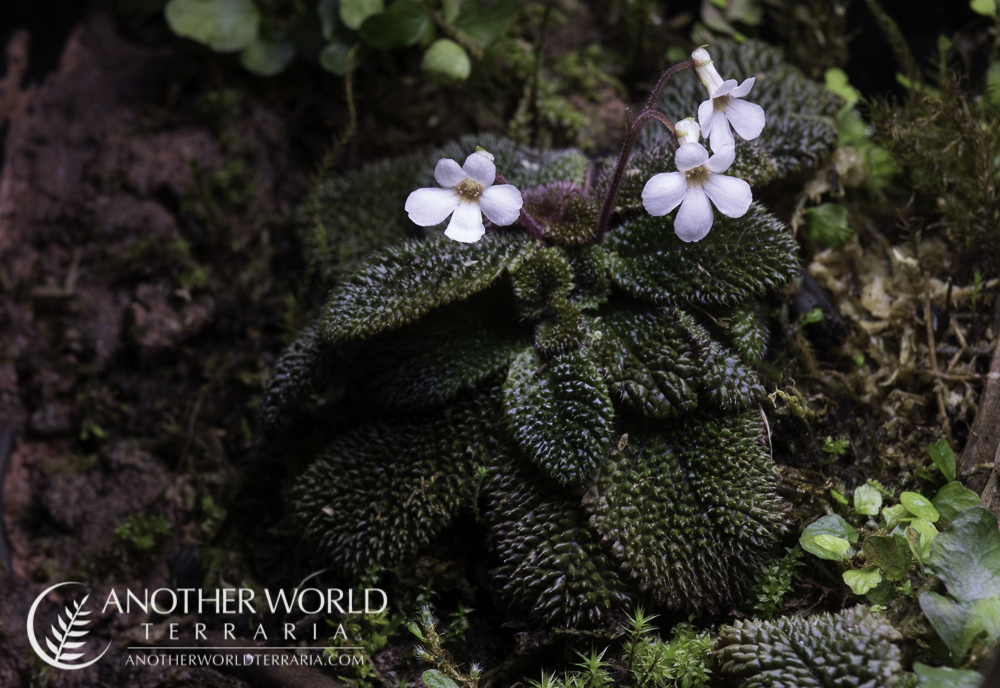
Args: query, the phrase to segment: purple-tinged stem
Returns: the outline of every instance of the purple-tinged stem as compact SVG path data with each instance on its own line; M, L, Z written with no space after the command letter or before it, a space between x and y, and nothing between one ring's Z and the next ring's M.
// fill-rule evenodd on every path
M609 225L633 145L644 125L651 120L655 119L661 122L673 133L675 132L674 125L665 115L655 110L646 110L639 115L628 129L606 193L601 206L595 230L595 239L598 243L602 241Z
M692 60L688 60L677 64L667 70L660 78L648 97L645 107L646 110L653 108L658 101L660 94L668 81L676 74L682 71L693 68L694 64Z

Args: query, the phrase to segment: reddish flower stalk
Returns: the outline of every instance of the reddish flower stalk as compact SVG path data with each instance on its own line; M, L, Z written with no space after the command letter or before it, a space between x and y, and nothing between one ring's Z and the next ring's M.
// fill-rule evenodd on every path
M609 226L631 151L637 137L647 122L654 119L660 122L674 134L674 123L654 107L665 85L675 74L693 67L693 62L689 60L671 67L660 78L650 94L643 112L632 121L630 112L626 109L626 134L606 193L599 212L594 234L596 242L601 242Z

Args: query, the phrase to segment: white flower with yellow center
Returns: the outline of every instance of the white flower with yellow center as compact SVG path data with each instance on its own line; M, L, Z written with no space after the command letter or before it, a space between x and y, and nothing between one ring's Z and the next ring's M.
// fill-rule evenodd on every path
M444 188L423 188L410 193L404 208L415 224L427 227L436 225L453 216L444 234L449 238L460 242L473 243L479 240L485 232L481 214L498 226L508 226L518 219L523 201L517 188L509 184L494 185L497 176L493 156L485 151L479 150L467 158L463 167L451 159L440 159L435 170L435 180Z
M674 221L674 231L683 242L696 242L706 236L714 221L712 203L726 216L734 218L744 216L753 200L750 185L744 180L721 174L731 166L735 158L735 147L731 145L723 148L710 157L704 147L698 142L700 135L699 125L691 117L677 123L675 127L680 145L675 155L675 161L678 171L653 175L647 182L642 193L643 206L653 216L663 216L680 206Z
M766 122L765 112L759 105L741 100L745 96L749 94L756 79L751 76L738 85L734 79L724 81L717 71L709 54L704 48L700 48L691 53L695 71L708 92L709 100L702 102L698 109L698 118L703 136L710 141L712 151L718 151L727 146L736 145L730 126L745 140L752 140L759 136Z

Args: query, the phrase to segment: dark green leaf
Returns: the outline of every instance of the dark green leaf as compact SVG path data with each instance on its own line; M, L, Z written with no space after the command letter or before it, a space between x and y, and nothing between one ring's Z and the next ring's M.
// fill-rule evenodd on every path
M619 573L616 563L600 544L598 535L587 526L587 515L580 506L580 499L573 491L560 486L531 467L515 467L514 457L505 457L506 465L493 473L483 487L487 495L486 519L491 523L490 539L497 554L498 567L489 572L492 585L505 606L515 613L527 614L539 622L556 626L576 626L599 623L623 607L628 598L628 586Z
M954 664L959 664L963 661L972 642L983 633L990 642L1000 634L1000 597L957 602L933 592L923 592L919 599L921 608L935 630L952 652Z
M352 46L345 43L336 38L323 48L319 55L319 62L323 69L339 76L343 76L357 68L360 63L359 53L351 54Z
M697 407L698 403L697 388L701 372L698 366L698 351L693 349L685 331L672 319L655 311L620 310L611 312L592 324L592 332L602 334L594 343L594 356L612 397L639 413L652 418L677 417Z
M398 0L383 12L369 16L360 26L360 34L366 43L379 50L384 50L415 45L422 37L430 24L430 19L419 0Z
M963 486L959 481L953 481L942 487L932 501L933 506L939 511L942 522L952 522L958 514L968 508L979 505L980 499L979 495Z
M939 534L932 542L927 562L935 574L944 581L950 594L962 602L997 597L1000 593L1000 533L997 529L997 518L988 511L977 506L965 510L957 516L948 530Z
M746 305L737 308L733 311L729 333L733 345L745 362L754 363L759 361L767 345L768 331L767 324L756 312L752 306Z
M817 520L806 528L799 539L800 546L805 550L823 559L840 560L840 556L816 543L816 537L820 535L831 535L852 542L858 541L858 531L838 515L827 515Z
M167 23L176 34L196 41L206 45L218 52L233 52L241 50L257 41L260 21L260 12L251 0L170 0L164 10Z
M524 455L562 484L584 484L592 475L610 448L614 417L614 410L596 366L586 350L582 348L554 357L543 370L542 361L532 346L524 350L512 361L504 388L504 404L507 426Z
M454 681L443 674L439 670L433 669L423 671L422 680L426 688L458 688L458 686Z
M468 78L471 72L471 64L468 54L459 44L449 38L440 38L435 41L427 48L422 59L421 68L428 76L437 81L447 84L463 81Z
M273 368L260 403L262 422L266 430L271 431L285 426L293 414L305 406L311 395L318 392L328 383L341 356L321 338L318 321L304 327L298 337L281 355Z
M357 580L373 567L391 568L416 553L444 530L461 510L471 508L473 466L487 464L492 454L490 437L499 421L499 409L491 398L485 398L454 406L437 416L412 423L381 423L363 427L339 437L301 476L292 491L296 517L314 554L327 560L347 580Z
M673 233L673 216L657 217L641 214L609 233L605 246L612 253L610 274L614 282L633 296L662 304L694 302L736 306L785 284L798 270L797 247L786 227L757 204L753 204L745 217L733 219L719 215L707 237L698 242L684 243Z
M913 670L917 677L917 688L983 688L983 675L975 671L954 669L947 667L932 667L919 662L914 662Z
M950 483L956 480L956 459L953 451L945 438L941 438L935 443L928 446L929 452L934 463Z
M455 397L459 390L470 388L506 367L513 355L531 341L531 326L516 323L509 293L489 290L471 297L466 301L441 308L412 324L366 342L359 348L364 376L380 403L392 407L418 408L439 405Z
M439 237L423 241L410 241L374 254L357 270L353 276L334 291L324 309L322 324L324 336L333 343L366 338L379 332L394 329L413 321L435 308L467 298L491 285L509 268L515 267L526 252L527 245L521 237L511 234L488 234L478 243L466 244Z
M592 488L584 495L584 505L592 514L590 525L604 536L603 543L643 591L651 595L657 603L701 614L737 605L771 561L775 546L786 531L786 505L777 493L777 474L763 439L765 432L757 410L739 415L703 416L673 425L669 435L629 433L627 447L607 457Z
M765 392L754 368L743 363L737 355L714 339L709 334L689 313L678 308L672 312L679 323L686 331L696 355L696 370L700 371L701 379L697 384L699 393L699 404L707 408L719 408L731 411L745 410L763 397Z
M868 561L876 565L885 575L889 580L899 580L909 569L912 557L910 549L905 537L897 536L878 536L872 535L867 537L862 548L864 554Z
M369 17L377 15L384 11L384 0L340 0L339 7L339 16L344 25L350 29L355 30L359 29L362 25Z
M486 47L506 32L516 13L517 7L513 0L465 0L462 4L460 13L454 25L482 47Z

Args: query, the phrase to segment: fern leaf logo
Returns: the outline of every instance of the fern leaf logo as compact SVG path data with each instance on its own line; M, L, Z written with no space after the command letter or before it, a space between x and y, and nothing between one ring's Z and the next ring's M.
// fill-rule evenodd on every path
M35 633L34 624L35 615L40 604L50 593L60 587L68 585L83 585L75 582L64 582L52 586L41 593L35 600L29 612L27 623L28 637L33 649L43 661L54 667L67 670L78 670L91 665L103 657L110 647L111 641L100 655L90 661L77 663L86 653L80 651L88 642L84 639L91 631L84 628L92 620L87 618L92 612L84 608L90 594L82 599L64 607L63 613L57 617L57 623L50 626L50 632L43 635L48 652L39 643Z

